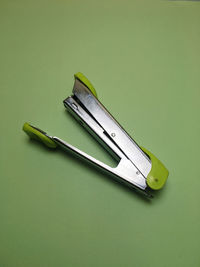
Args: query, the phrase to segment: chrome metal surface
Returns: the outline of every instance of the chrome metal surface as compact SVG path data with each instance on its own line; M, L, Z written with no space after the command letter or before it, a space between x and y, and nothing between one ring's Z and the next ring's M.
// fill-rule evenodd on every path
M116 168L113 168L105 164L89 155L73 146L67 143L59 138L54 136L52 138L58 145L67 150L72 152L86 160L98 167L113 175L122 181L126 182L127 183L135 188L139 189L146 192L143 192L143 193L150 196L145 190L147 188L146 181L142 175L142 174L138 172L137 168L127 159L123 157Z
M83 109L72 97L68 97L64 102L66 108L74 115L77 120L81 121L82 125L100 142L100 144L104 146L111 154L113 156L118 160L126 156L123 153L113 142L105 133L104 129Z
M106 135L111 139L113 143L135 166L142 174L146 178L151 169L151 161L136 143L116 121L111 115L90 91L87 87L83 85L80 81L76 79L73 90L75 97L80 104L94 121L101 127ZM77 112L73 109L77 113Z
M151 161L136 143L116 121L105 108L90 91L90 90L76 78L73 90L73 95L64 100L64 105L81 124L105 147L118 161L117 167L113 168L109 166L71 145L62 140L57 137L52 137L55 142L63 148L72 152L96 166L104 170L115 177L119 178L120 180L150 196L148 192L148 187L146 181L147 176L151 169Z

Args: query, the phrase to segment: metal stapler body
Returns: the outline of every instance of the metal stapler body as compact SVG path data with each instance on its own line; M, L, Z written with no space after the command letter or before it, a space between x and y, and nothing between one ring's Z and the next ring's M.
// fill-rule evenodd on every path
M63 101L66 108L97 140L118 162L117 167L111 167L55 136L51 136L39 129L27 123L25 123L23 128L26 133L33 138L38 139L48 146L53 148L59 146L74 153L99 168L110 174L122 182L150 197L152 196L152 190L160 190L164 185L168 176L168 171L165 167L151 152L140 146L135 142L106 109L98 99L95 89L88 79L81 73L77 73L75 76L75 81L72 94Z

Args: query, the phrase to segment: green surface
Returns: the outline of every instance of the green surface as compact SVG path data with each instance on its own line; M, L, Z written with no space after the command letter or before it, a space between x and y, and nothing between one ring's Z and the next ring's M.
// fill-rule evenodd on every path
M136 267L200 266L200 208L200 176L199 172L200 130L199 124L200 108L199 102L200 96L200 2L162 1L85 1L0 1L0 112L1 116L0 195L0 267L53 267L57 266L88 267ZM151 202L146 200L69 155L58 151L53 151L36 142L31 142L21 129L24 122L29 121L38 127L56 135L108 164L116 164L77 122L65 110L62 101L71 94L74 81L73 74L79 71L83 72L92 82L97 90L99 99L138 143L148 149L158 157L171 172L166 185Z

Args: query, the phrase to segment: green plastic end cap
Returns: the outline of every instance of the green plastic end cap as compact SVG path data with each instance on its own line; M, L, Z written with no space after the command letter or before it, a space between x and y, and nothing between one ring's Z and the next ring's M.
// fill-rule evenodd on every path
M31 138L41 142L47 146L47 147L52 148L56 148L57 146L57 144L49 137L44 133L46 132L44 132L39 129L32 126L28 123L26 123L28 122L24 123L23 127L23 131Z
M74 74L75 79L79 79L91 92L97 99L97 93L94 87L90 81L88 80L86 76L84 76L81 72L77 72L79 73Z
M141 147L143 151L148 155L151 160L152 165L151 170L148 175L147 178L147 183L150 188L154 190L160 190L165 184L169 174L169 172L166 168L152 153L146 149L142 147Z

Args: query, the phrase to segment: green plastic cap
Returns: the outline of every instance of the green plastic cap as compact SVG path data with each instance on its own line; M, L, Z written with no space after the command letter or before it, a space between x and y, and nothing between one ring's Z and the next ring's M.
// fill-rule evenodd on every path
M166 168L162 163L162 162L155 157L151 152L146 149L142 147L140 148L148 155L151 160L152 166L150 171L147 177L147 183L150 188L154 190L160 190L165 184L169 174L169 172Z
M86 76L84 76L81 72L77 72L79 73L74 74L75 79L77 79L81 81L91 92L97 99L97 93L94 87L90 81L88 80Z
M41 142L47 146L48 147L52 148L56 148L57 146L57 145L54 141L53 139L46 135L46 133L39 129L33 126L26 122L27 123L24 123L23 127L23 131L31 138Z

